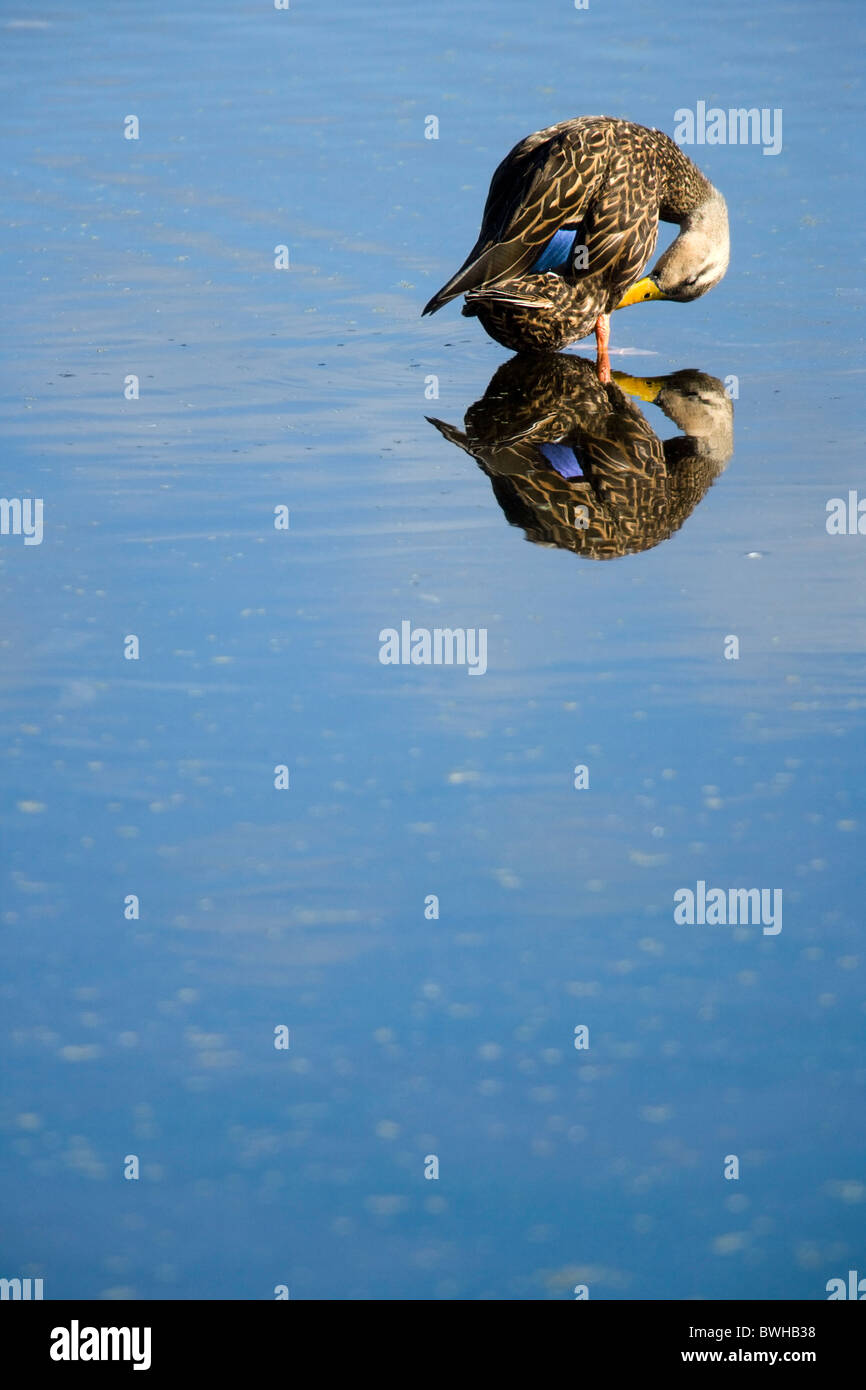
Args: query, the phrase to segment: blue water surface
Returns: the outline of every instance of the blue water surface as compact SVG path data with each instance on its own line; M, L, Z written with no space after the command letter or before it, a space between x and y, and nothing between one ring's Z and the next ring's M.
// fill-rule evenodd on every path
M4 184L2 393L4 497L44 499L43 544L2 535L2 1038L0 1275L43 1277L45 1297L268 1299L284 1284L294 1299L571 1299L578 1284L600 1299L824 1299L827 1280L865 1267L863 879L866 764L866 536L827 534L827 501L866 488L864 471L862 9L849 3L594 0L584 11L557 0L408 4L121 3L3 6L0 65ZM419 310L471 249L493 168L526 133L570 116L605 112L673 132L676 112L697 104L781 110L784 146L705 145L688 150L729 201L733 260L723 283L693 305L647 304L613 316L613 368L649 378L692 367L733 385L735 450L727 467L676 535L649 550L604 562L531 542L504 518L483 470L428 425L427 414L459 425L507 354L454 304L422 321ZM675 924L673 893L698 884L782 889L783 929ZM379 632L402 624L488 631L487 668L381 664ZM677 431L646 401L653 430Z

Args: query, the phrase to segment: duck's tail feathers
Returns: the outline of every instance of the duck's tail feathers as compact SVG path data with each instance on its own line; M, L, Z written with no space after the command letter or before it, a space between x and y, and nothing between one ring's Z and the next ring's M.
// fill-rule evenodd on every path
M476 306L481 303L495 303L521 307L554 309L553 301L541 295L533 295L522 290L506 286L484 286L476 290L469 290L466 295L467 302L462 313L471 316L477 312Z
M445 439L471 454L467 435L456 427L434 417L424 417L441 433Z
M536 252L534 247L525 245L517 241L487 244L480 250L477 245L458 271L430 300L422 311L422 316L434 313L457 296L482 287L487 288L515 277L531 264Z

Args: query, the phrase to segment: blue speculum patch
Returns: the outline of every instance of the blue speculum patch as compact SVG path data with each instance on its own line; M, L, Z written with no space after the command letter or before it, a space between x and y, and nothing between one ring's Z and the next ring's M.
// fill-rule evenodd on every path
M565 445L552 443L538 445L539 451L557 472L564 478L580 478L584 476L582 468L573 448Z
M577 233L575 229L561 230L555 233L538 257L529 269L529 273L538 273L546 271L555 271L565 266L568 262Z

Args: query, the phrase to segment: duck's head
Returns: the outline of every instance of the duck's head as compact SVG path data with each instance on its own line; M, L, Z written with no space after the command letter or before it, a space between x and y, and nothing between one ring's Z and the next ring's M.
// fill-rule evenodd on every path
M724 198L714 190L712 197L703 203L684 219L680 234L660 258L653 271L630 288L615 307L620 308L653 299L687 302L697 299L719 283L728 268L730 251L727 210Z

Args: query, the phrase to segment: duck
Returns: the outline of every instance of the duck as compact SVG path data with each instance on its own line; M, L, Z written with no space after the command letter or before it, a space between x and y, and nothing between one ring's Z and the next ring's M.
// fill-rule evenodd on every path
M463 315L478 318L490 337L513 352L555 353L595 331L598 377L604 383L610 382L610 313L652 299L691 303L717 285L727 272L730 254L728 215L724 197L674 141L662 131L610 116L581 116L538 130L515 145L493 174L478 239L461 267L427 303L421 315L431 315L463 293ZM679 225L680 232L648 274L643 274L655 251L659 220Z
M568 550L586 559L609 560L650 550L678 531L725 469L733 451L733 406L720 379L695 369L680 370L661 377L637 377L615 371L609 384L600 383L594 363L574 354L517 354L497 369L482 398L467 409L462 429L431 416L426 418L445 439L471 456L487 476L506 520L534 544ZM650 404L683 432L664 441L642 412Z

